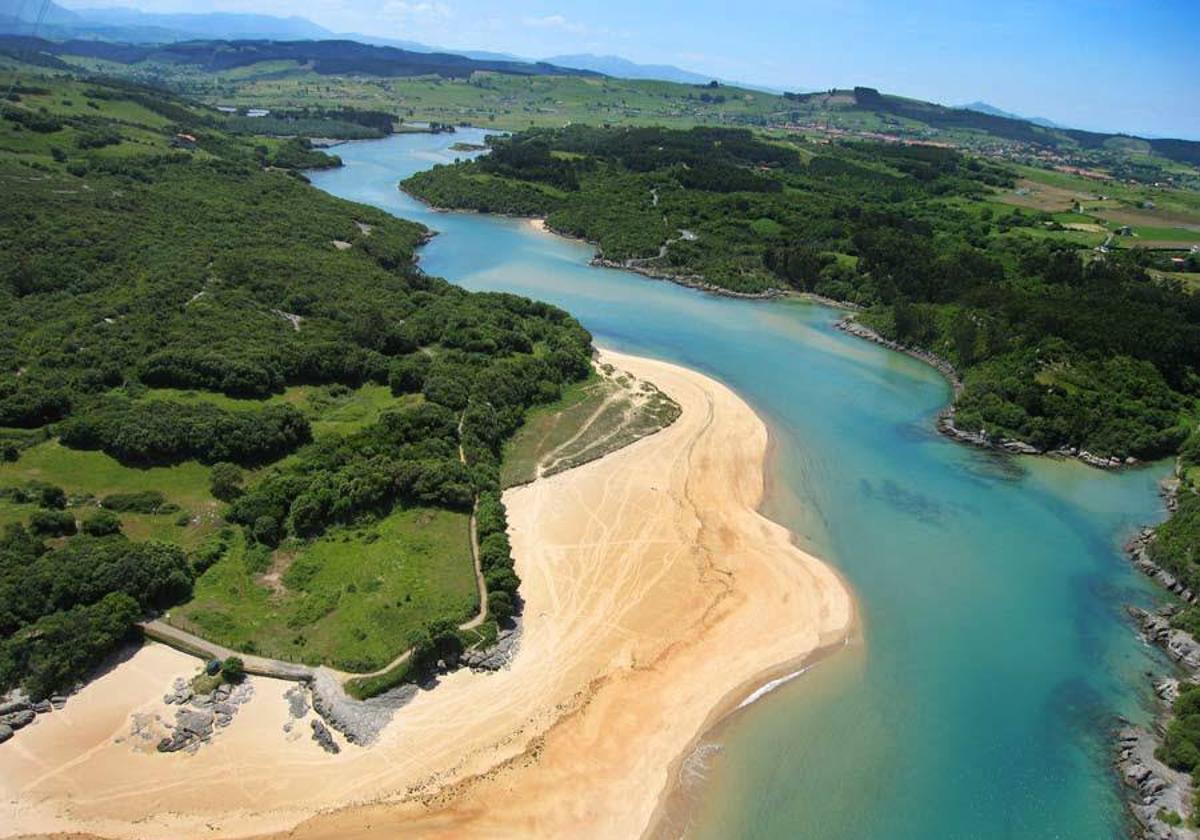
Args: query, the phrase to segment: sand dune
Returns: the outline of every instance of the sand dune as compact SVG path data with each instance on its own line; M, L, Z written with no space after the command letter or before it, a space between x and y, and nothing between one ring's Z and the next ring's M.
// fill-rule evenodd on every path
M91 686L60 715L51 715L0 749L0 824L10 833L76 830L123 837L241 836L290 829L287 837L635 837L645 832L673 778L676 761L703 730L782 666L844 639L853 622L853 600L832 570L792 545L787 531L755 513L763 490L767 430L750 408L727 388L694 372L666 364L606 352L605 360L653 382L682 405L683 415L673 426L603 459L508 492L506 499L526 610L521 650L509 670L494 674L454 673L402 710L374 747L327 756L305 737L284 740L284 683L258 679L255 698L217 739L195 755L164 756L112 741L136 710L154 707L173 677L191 667L186 657L153 645Z

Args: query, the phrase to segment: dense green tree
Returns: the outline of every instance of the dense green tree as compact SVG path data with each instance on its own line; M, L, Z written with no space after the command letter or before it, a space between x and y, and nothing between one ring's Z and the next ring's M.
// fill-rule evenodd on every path
M211 467L209 485L210 491L215 498L229 502L238 497L243 491L244 475L241 469L234 464L227 462L218 462Z

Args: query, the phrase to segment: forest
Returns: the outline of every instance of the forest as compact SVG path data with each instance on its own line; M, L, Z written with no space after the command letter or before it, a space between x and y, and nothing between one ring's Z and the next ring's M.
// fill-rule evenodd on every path
M0 691L19 684L37 697L71 688L131 633L136 618L186 601L220 556L212 540L191 545L125 536L122 522L145 523L177 509L153 478L197 462L205 466L222 520L243 530L248 556L266 557L282 543L297 551L330 528L373 521L410 506L471 512L477 501L492 620L511 616L519 600L498 492L500 448L531 406L555 400L564 384L586 377L590 368L591 336L564 311L512 295L469 293L414 267L413 252L427 231L377 210L335 199L309 186L297 169L330 160L301 139L289 142L305 157L288 158L288 143L227 133L203 107L151 89L93 80L82 86L48 80L11 97L0 120L0 170L7 196L0 211L0 426L12 471L56 440L64 464L80 452L103 452L116 475L143 476L131 491L92 498L46 483L0 486L0 513L13 516L0 539ZM320 436L288 395L315 392L350 395L367 385L396 395L345 434ZM113 138L100 146L74 142L75 137L98 131ZM187 129L195 146L179 148L171 139ZM185 510L177 525L193 528ZM169 519L152 533L169 533Z
M1056 223L1049 214L993 204L991 197L1012 187L1016 176L1002 165L946 148L862 142L823 143L775 140L736 129L669 130L572 126L490 138L490 155L418 173L403 184L407 191L435 205L543 216L554 230L594 241L602 257L649 273L704 282L739 293L809 292L863 307L859 319L891 340L936 351L959 367L966 386L956 402L959 427L1028 442L1040 450L1079 448L1105 457L1150 459L1174 454L1195 423L1200 351L1200 300L1183 287L1155 276L1156 257L1144 251L1095 252L1053 233Z

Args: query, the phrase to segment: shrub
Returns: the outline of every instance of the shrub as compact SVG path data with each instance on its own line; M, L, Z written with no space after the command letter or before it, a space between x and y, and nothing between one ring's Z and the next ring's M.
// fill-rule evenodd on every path
M111 511L101 509L90 516L82 523L82 529L85 534L96 537L107 536L120 533L122 526L121 520Z
M252 536L258 542L270 547L274 547L278 544L280 537L279 523L275 518L268 515L256 517L252 527Z
M488 593L488 612L489 616L499 622L503 622L512 617L515 613L515 605L512 597L507 591L493 591Z
M244 679L245 673L244 662L239 656L230 656L223 661L221 668L221 674L225 681L232 683L239 683Z
M39 507L62 510L66 507L67 499L65 491L60 487L54 485L38 482L33 482L30 487L36 491Z
M189 557L189 564L195 576L200 575L223 557L228 547L227 542L219 537L208 540L193 551Z
M154 490L137 491L111 494L102 498L100 503L103 508L113 511L152 514L178 512L178 507L169 503L161 492Z
M30 522L30 528L33 533L43 536L57 537L74 535L77 529L74 515L65 511L39 510L31 515Z

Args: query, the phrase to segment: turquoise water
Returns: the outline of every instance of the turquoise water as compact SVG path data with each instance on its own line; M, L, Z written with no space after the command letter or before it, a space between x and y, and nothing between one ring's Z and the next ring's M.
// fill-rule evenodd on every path
M1108 476L1074 463L1001 458L953 444L932 432L934 414L949 396L942 378L918 362L838 333L835 310L796 301L754 302L715 297L631 274L587 266L591 247L536 232L519 220L432 212L395 189L400 177L454 157L450 143L477 135L455 136L412 135L339 147L346 168L314 175L315 184L341 197L372 204L442 232L422 251L421 266L467 288L511 291L553 302L569 310L593 332L599 345L679 362L728 383L765 418L773 438L765 513L796 531L802 544L830 560L855 588L862 612L862 641L740 712L715 734L721 746L698 790L687 835L699 838L1104 838L1125 836L1125 817L1109 762L1108 734L1116 715L1145 719L1146 670L1159 664L1126 624L1121 606L1152 600L1153 592L1120 555L1119 544L1135 527L1163 515L1155 487L1165 465Z

